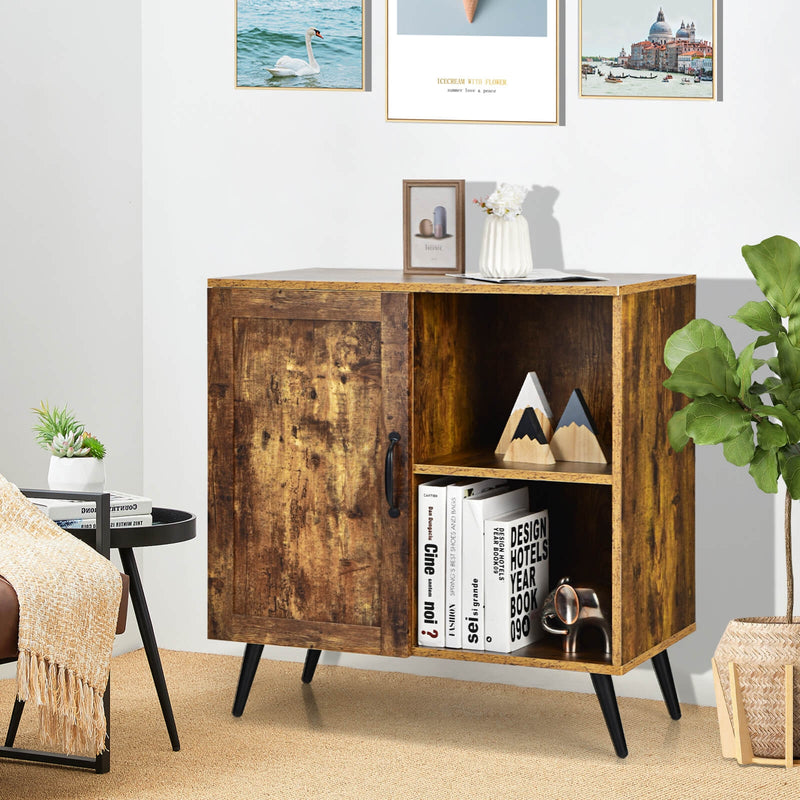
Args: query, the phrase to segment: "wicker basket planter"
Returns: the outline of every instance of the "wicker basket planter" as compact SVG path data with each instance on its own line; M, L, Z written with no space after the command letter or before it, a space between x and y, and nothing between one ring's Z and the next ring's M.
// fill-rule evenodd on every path
M729 623L714 654L712 665L714 674L723 757L736 758L740 764L754 763L792 766L800 753L800 617L790 624L783 617L738 618Z

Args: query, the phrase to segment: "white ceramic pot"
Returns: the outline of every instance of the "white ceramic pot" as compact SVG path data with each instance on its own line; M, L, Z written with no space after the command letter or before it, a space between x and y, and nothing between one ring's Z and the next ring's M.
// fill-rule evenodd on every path
M83 457L63 458L51 456L48 474L48 485L51 490L102 492L105 484L105 469L103 460L90 457Z
M499 278L521 278L532 271L532 256L528 223L522 215L509 218L505 218L490 214L486 217L479 259L479 271L483 276Z

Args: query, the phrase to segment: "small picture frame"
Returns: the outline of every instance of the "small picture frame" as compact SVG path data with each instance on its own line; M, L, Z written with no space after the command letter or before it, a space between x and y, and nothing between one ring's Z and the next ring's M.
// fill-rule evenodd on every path
M464 274L464 234L465 180L403 180L403 193L404 274L440 274L453 273Z

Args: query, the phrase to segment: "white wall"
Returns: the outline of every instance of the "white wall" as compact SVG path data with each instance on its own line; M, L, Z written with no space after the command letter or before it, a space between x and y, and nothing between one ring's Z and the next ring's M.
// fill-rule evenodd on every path
M235 91L233 3L142 0L141 43L137 5L119 8L84 0L79 6L16 6L0 32L3 112L0 154L7 189L0 200L2 233L3 405L0 471L24 484L43 481L43 456L31 448L29 407L44 397L67 400L109 441L109 483L138 488L143 457L144 490L160 504L189 509L199 514L197 541L144 552L144 577L161 646L240 654L242 646L208 641L205 636L206 436L205 289L207 277L297 267L336 266L397 268L401 262L401 179L458 176L477 183L503 178L558 189L555 206L565 267L699 274L698 314L726 319L752 290L738 248L778 232L800 239L796 177L797 71L774 64L777 57L794 51L790 26L773 25L768 36L753 37L752 5L741 0L724 1L724 102L590 100L578 98L577 3L569 3L565 15L565 125L553 128L395 123L384 122L384 6L373 7L373 88L371 93ZM726 618L781 609L780 503L755 493L748 477L710 450L698 452L698 632L670 650L679 692L684 700L713 703L708 662ZM344 664L587 690L586 676L424 659L390 660L326 653L324 659ZM649 667L615 681L620 695L658 696ZM80 289L103 309L101 318L53 311L56 300L74 309ZM792 19L794 4L774 0L771 20ZM77 377L75 367L95 355L100 361ZM271 649L273 657L302 658L301 651ZM144 352L143 393L139 391L140 352ZM139 197L139 155L143 163L143 199ZM138 103L141 51L143 103ZM774 65L754 75L752 63ZM137 230L143 206L143 237Z
M769 36L752 36L752 4L739 0L724 2L724 102L579 99L578 94L578 2L565 4L565 126L551 127L385 123L385 7L378 1L373 8L373 92L357 93L234 90L233 4L144 1L144 352L145 486L161 502L193 510L199 515L197 541L146 553L146 580L162 645L240 654L242 646L205 640L206 437L205 286L207 277L303 267L400 267L402 178L463 177L473 182L507 179L558 189L555 207L565 267L613 271L690 272L699 275L698 313L724 322L753 292L739 248L778 232L800 238L798 195L792 181L798 173L798 72L774 59L794 50L793 32L778 21L792 18L795 6L787 0L773 2ZM708 660L729 617L781 609L780 505L755 491L748 476L710 450L698 453L697 545L698 632L670 650L679 691L684 700L713 704ZM392 660L327 653L327 662L587 690L586 676L427 659ZM645 666L615 682L620 695L659 696L650 668ZM468 234L473 238L481 225L477 213L467 209ZM275 648L271 657L302 658L302 651ZM769 71L752 72L753 63L771 64ZM547 241L547 255L559 252Z
M4 123L0 127L0 254L0 410L0 473L20 486L45 487L49 456L34 443L31 408L44 399L55 405L69 404L78 416L107 446L106 468L109 487L141 490L142 478L141 69L140 9L136 3L114 4L85 0L77 3L33 3L5 4L0 34L0 106ZM117 648L133 647L139 639L130 632Z

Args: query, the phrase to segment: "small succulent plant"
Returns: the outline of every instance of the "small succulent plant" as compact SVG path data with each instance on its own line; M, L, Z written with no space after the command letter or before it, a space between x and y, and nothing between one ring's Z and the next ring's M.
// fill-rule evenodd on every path
M42 402L39 408L32 409L37 418L37 423L33 428L38 444L58 458L89 457L104 459L106 452L104 445L90 433L86 431L84 426L67 407L51 409L46 402Z

